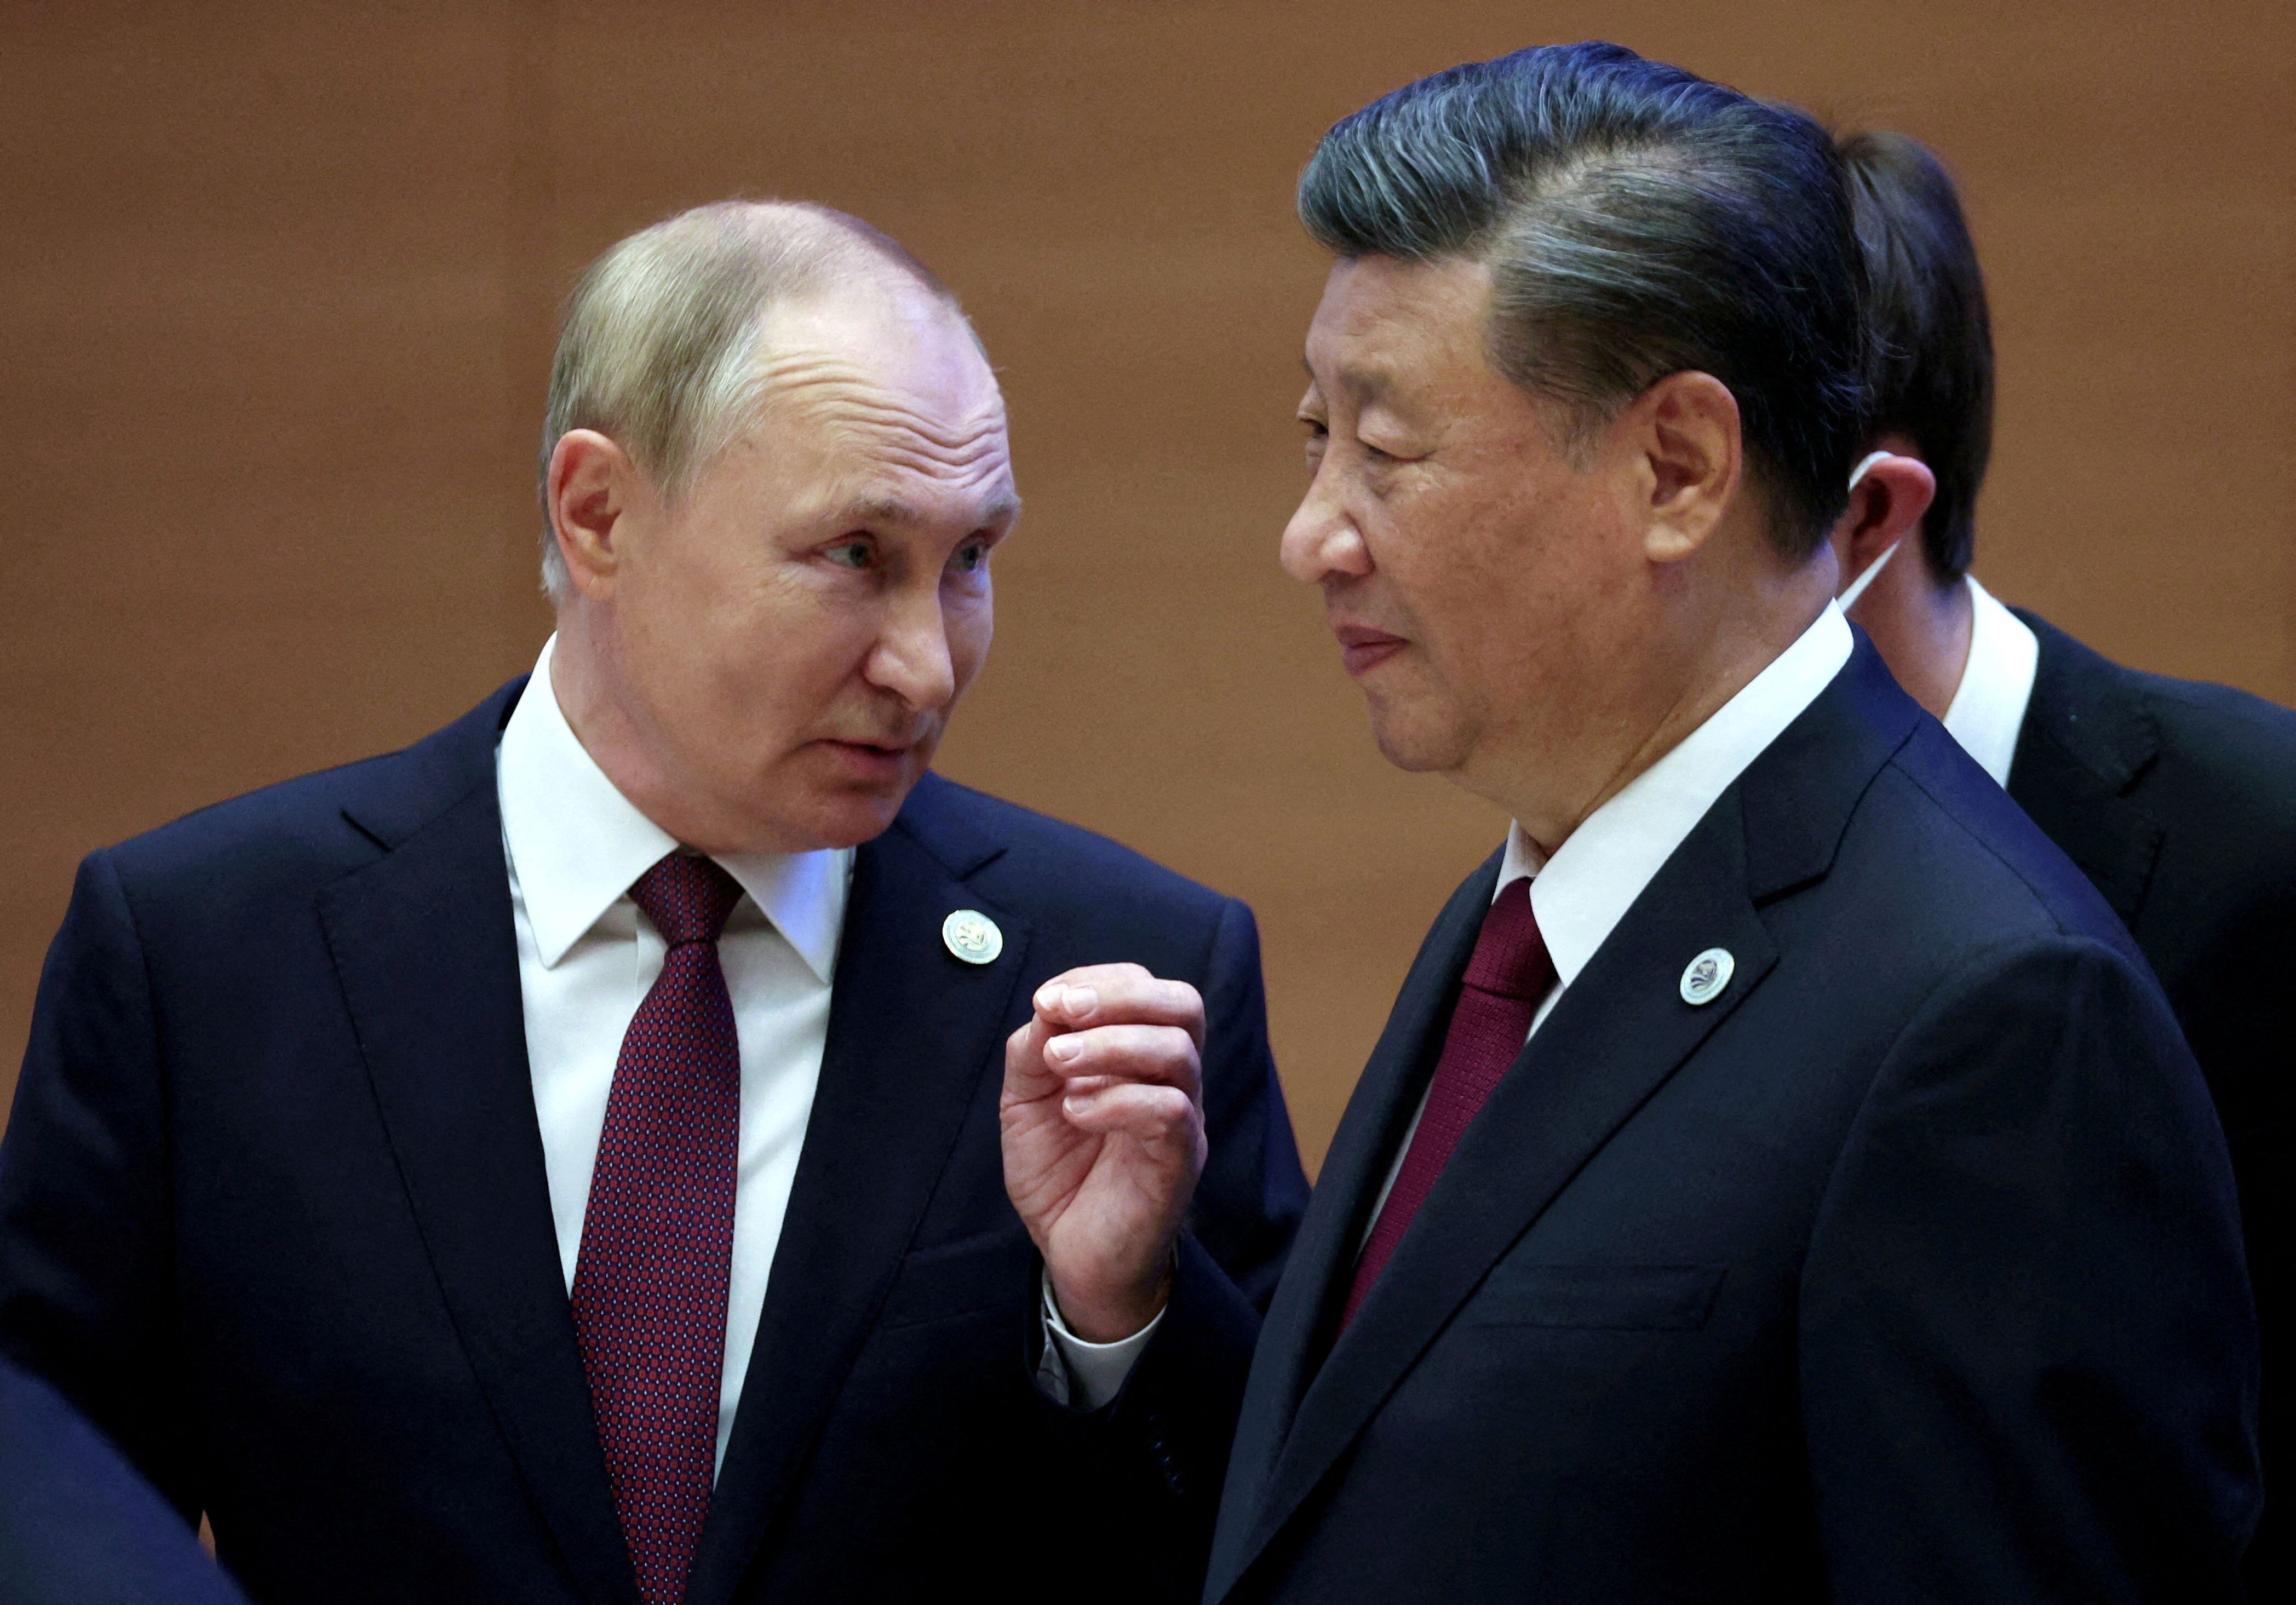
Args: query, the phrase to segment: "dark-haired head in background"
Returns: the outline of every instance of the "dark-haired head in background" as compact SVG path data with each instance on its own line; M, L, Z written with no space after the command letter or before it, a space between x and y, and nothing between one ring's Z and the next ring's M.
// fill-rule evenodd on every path
M1207 1598L1225 1601L2228 1599L2256 1498L2251 1421L2253 1340L2229 1170L2202 1082L2142 960L2094 890L1901 689L1840 616L1831 533L1864 442L1863 266L1841 157L1812 120L1611 45L1580 44L1456 68L1399 89L1332 127L1302 177L1301 217L1336 259L1306 340L1308 488L1282 541L1286 569L1316 586L1385 755L1495 801L1514 824L1435 922L1335 1137L1251 1363L1214 1542ZM1144 1371L1130 1404L1172 1420Z
M1991 447L1994 371L1986 288L1953 179L1932 152L1902 135L1865 132L1842 141L1872 291L1876 376L1871 447L1895 454L1867 476L1834 538L1845 577L1866 572L1903 542L1852 610L1897 674L2091 879L2133 932L2162 984L2211 1087L2231 1146L2262 1344L2261 1443L2268 1486L2285 1484L2291 1448L2289 1261L2296 1208L2290 1184L2296 1025L2296 714L2237 691L2144 674L2110 662L2030 612L2011 612L1965 576L1974 556L1975 505ZM2285 1492L2268 1502L2243 1568L2251 1599L2289 1598L2296 1585Z

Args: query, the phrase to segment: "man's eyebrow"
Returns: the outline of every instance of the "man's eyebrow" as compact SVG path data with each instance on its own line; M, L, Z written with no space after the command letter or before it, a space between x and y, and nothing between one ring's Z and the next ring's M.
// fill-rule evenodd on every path
M1365 399L1378 398L1389 387L1390 376L1382 371L1352 366L1341 366L1331 375L1334 387ZM1301 359L1302 367L1311 383L1323 383L1304 353Z
M851 527L912 525L925 521L925 515L911 504L893 495L863 495L848 503L838 516L842 523ZM979 523L984 527L1008 524L1019 519L1022 504L1017 494L1007 489L986 504L980 512Z
M838 514L840 522L851 526L902 525L920 521L918 512L910 504L895 496L878 495L864 495L848 502Z

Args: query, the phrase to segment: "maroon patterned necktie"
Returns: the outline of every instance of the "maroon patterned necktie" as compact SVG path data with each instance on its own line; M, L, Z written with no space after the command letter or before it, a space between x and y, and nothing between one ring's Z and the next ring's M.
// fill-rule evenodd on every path
M724 869L706 857L671 853L638 879L630 894L668 944L662 970L629 1024L616 1065L586 1214L570 1303L616 1508L646 1605L677 1605L701 1536L713 1479L736 1184L740 1078L735 1021L716 943L742 889Z
M1525 1044L1536 1011L1556 975L1530 905L1529 879L1518 879L1501 890L1483 922L1411 1144L1359 1257L1341 1319L1341 1329L1353 1318L1467 1127Z

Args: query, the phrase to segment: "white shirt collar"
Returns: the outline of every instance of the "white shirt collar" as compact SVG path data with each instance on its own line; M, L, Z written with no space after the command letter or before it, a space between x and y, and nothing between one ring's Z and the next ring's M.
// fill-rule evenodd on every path
M622 795L579 742L559 705L551 679L555 635L544 646L528 685L506 725L498 752L498 781L506 848L543 964L553 968L654 863L681 845ZM853 851L839 848L792 855L753 854L717 858L825 986L832 980L846 901Z
M1973 608L1969 654L1960 682L1942 721L1946 729L1999 786L2006 787L2038 670L2038 642L2034 632L1971 577L1965 577Z
M1659 871L1722 794L1833 679L1851 655L1854 638L1838 607L1831 602L1803 635L1690 734L1588 816L1547 860L1517 824L1511 827L1496 887L1529 876L1534 913L1562 986L1570 986Z

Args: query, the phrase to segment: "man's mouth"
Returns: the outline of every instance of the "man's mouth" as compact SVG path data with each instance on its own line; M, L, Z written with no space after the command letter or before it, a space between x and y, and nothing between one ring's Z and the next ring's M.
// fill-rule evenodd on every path
M898 779L916 746L916 742L849 741L832 738L822 742L849 771L864 779Z
M1396 654L1407 643L1403 638L1366 626L1350 624L1333 624L1333 632L1341 645L1343 666L1350 675L1360 676Z

